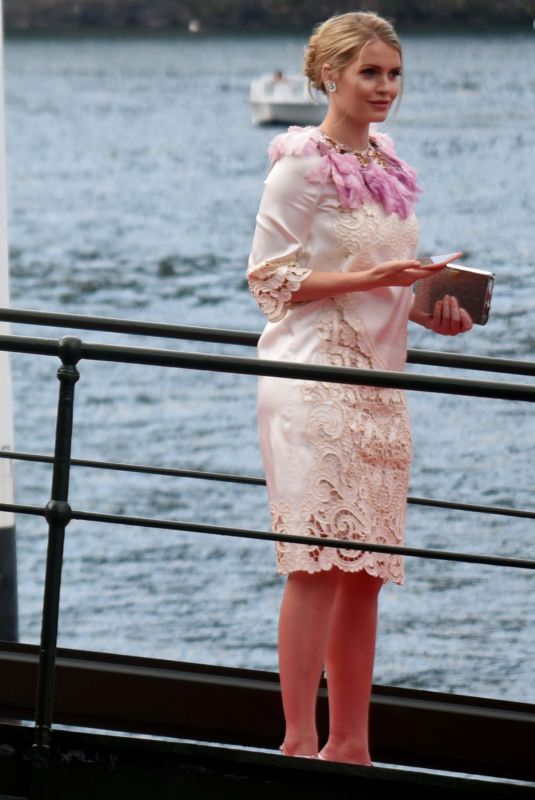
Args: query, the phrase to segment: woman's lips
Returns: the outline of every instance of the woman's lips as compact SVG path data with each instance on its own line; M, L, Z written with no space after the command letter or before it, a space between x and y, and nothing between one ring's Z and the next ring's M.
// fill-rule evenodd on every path
M379 109L387 109L390 105L390 101L370 101L371 105Z

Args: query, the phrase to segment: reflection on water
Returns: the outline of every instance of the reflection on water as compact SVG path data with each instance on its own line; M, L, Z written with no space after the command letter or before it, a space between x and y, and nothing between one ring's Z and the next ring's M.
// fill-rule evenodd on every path
M250 79L277 66L291 73L299 66L304 42L295 37L13 40L6 47L7 128L12 300L13 306L256 330L263 322L248 293L244 271L266 165L266 145L277 130L253 128L246 100ZM465 251L467 263L496 272L492 320L462 340L441 339L423 331L412 331L412 346L527 359L533 358L535 319L533 254L535 250L534 107L533 36L406 37L406 91L400 111L390 127L402 155L417 167L425 191L419 208L422 252ZM270 544L207 536L71 523L67 537L60 638L61 645L272 669L276 668L276 616L281 588ZM406 586L384 588L375 679L379 682L535 701L532 666L535 623L531 599L532 573L408 558ZM83 362L77 392L74 456L254 474L262 473L256 438L254 378ZM525 404L410 394L415 443L411 494L517 507L533 507L530 457L535 439L531 411ZM264 489L77 468L71 481L74 507L267 529L269 523ZM532 553L533 533L526 521L411 507L408 516L409 545L524 556ZM18 355L13 358L17 449L51 452L56 399L55 361ZM18 519L22 637L31 642L38 638L45 546L43 523L37 519ZM17 497L19 502L46 503L49 490L49 467L18 464ZM87 340L116 341L118 336L90 334ZM154 345L149 339L133 337L130 342ZM199 344L202 351L230 350Z

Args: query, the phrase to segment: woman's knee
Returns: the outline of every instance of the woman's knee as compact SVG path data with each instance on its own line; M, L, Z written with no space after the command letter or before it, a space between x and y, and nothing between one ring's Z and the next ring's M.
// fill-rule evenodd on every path
M357 572L347 572L343 573L342 581L345 588L350 591L371 597L377 597L383 585L383 580L381 577L372 575L363 569Z
M324 570L314 573L308 573L304 571L296 571L289 574L287 579L288 587L291 591L297 591L304 594L316 595L326 593L331 593L335 591L340 580L337 570L332 569L328 571Z

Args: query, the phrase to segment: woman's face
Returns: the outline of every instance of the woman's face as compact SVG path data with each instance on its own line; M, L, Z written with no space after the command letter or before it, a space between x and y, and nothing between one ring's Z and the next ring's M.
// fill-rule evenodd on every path
M358 56L341 70L333 73L326 64L324 68L327 78L336 81L337 90L329 95L330 103L334 104L337 112L342 116L358 125L380 122L386 118L392 104L399 93L402 67L401 57L398 50L377 39L373 39L365 45Z

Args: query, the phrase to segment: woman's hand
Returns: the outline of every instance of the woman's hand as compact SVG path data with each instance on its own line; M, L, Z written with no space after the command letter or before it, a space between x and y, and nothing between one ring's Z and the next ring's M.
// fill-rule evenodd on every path
M457 298L453 296L446 295L435 303L434 311L431 322L430 329L436 333L453 336L470 330L473 326L472 319L466 310L460 307Z
M408 287L414 284L416 281L424 279L443 269L446 265L445 263L435 264L431 264L423 266L419 260L393 260L378 264L366 271L366 274L373 287L400 286Z
M394 260L381 263L371 268L367 272L373 283L377 286L411 286L417 281L427 278L440 271L451 262L460 257L463 254L459 251L450 255L446 260L435 263L427 263L423 264L418 260Z
M467 311L459 306L457 298L453 296L445 295L442 299L436 301L433 314L427 314L422 312L409 316L412 320L439 334L452 336L469 331L473 326L473 322Z

